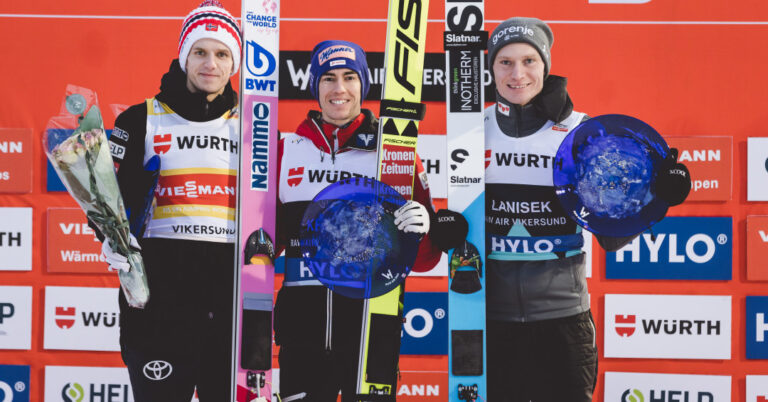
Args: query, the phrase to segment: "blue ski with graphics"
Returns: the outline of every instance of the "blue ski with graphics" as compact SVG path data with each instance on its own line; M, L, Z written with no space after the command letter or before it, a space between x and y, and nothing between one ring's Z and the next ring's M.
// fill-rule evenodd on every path
M484 22L484 0L445 0L446 21L444 39L446 62L446 98L447 158L449 170L447 205L450 210L462 213L470 225L465 243L449 252L449 338L449 376L448 401L473 401L486 396L485 287L484 263L485 259L485 168L486 164L483 115L484 107L484 90L483 79L484 49L487 42L487 32L483 32Z

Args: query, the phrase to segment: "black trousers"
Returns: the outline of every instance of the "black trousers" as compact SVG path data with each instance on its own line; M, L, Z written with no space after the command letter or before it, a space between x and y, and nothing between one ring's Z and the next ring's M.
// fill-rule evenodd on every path
M573 316L549 320L522 323L489 320L487 324L488 402L591 402L597 378L597 349L595 339L595 328L591 313L587 311Z
M189 402L196 388L200 402L213 402L230 401L233 293L234 259L234 248L233 244L163 239L142 239L140 243L150 288L150 300L145 309L135 309L128 306L121 292L120 299L120 339L123 361L127 365L135 402Z

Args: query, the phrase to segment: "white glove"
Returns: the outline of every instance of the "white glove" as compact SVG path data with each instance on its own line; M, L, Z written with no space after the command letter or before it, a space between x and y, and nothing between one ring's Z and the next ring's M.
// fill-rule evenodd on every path
M426 234L429 230L430 226L430 217L426 208L421 203L411 200L394 212L395 221L394 222L398 229L404 232L410 232L422 235Z
M118 270L126 272L130 271L130 265L126 256L124 256L117 252L113 251L109 239L106 237L102 245L102 254L109 265L109 271L113 271ZM136 238L131 233L130 238L130 246L138 250L141 249Z

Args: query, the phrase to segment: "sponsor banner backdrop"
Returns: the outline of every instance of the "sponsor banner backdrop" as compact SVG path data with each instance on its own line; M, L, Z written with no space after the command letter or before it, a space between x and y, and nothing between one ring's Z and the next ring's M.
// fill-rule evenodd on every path
M747 189L747 201L768 201L768 172L768 137L748 137L747 142L747 174L748 178Z
M746 221L746 227L747 235L746 257L747 279L751 281L768 281L768 265L764 263L768 260L768 216L747 216Z
M118 296L119 288L99 288L46 286L45 291L44 349L107 351L119 351L119 317Z
M428 183L432 198L447 198L446 163L446 139L445 135L418 134L417 151L428 177Z
M746 357L749 359L768 359L768 296L746 296L746 324L745 328L746 348Z
M732 381L731 376L700 375L665 374L611 372L605 372L604 401L614 401L631 402L651 401L722 402L731 401L731 391Z
M0 349L10 349L29 350L31 346L32 293L32 287L28 286L0 286Z
M25 129L0 128L0 193L30 193L32 190L32 175L33 171L32 154L32 129Z
M9 207L7 208L0 208L0 271L31 271L32 267L32 208L15 208Z
M0 401L5 402L30 402L30 396L29 387L30 383L30 366L22 365L4 365L0 364Z
M731 359L731 296L667 295L645 295L605 294L604 355L608 358Z
M768 375L746 375L746 402L768 402Z
M405 319L401 333L402 337L400 352L404 355L447 355L447 336L448 332L447 311L448 295L444 292L406 292L403 311Z
M606 253L606 279L665 279L732 280L732 217L667 217L652 227L652 232L646 231L618 251Z
M85 213L80 208L49 208L47 212L47 267L49 272L86 273L108 273L108 265L102 260L101 251L101 244L96 237L94 232L88 225Z
M45 391L44 402L76 401L105 401L133 402L134 400L127 369L123 367L83 367L61 366L45 366Z
M664 137L670 147L677 148L679 152L678 161L686 165L690 172L692 183L691 191L686 201L729 201L732 197L732 137L689 136L691 137Z
M447 401L448 377L447 372L402 371L401 376L397 384L397 401L405 402L412 401Z

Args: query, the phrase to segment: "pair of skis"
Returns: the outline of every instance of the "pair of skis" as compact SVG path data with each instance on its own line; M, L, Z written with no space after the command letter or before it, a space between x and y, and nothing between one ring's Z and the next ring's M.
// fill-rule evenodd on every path
M279 0L242 0L242 19L244 54L241 71L241 155L238 182L238 240L236 248L238 266L233 357L234 396L238 402L271 401L272 333L272 317L274 286L274 249L277 178L277 125L279 30ZM448 208L462 212L470 223L467 243L473 244L480 263L474 265L458 261L458 266L451 268L450 287L458 289L457 281L468 280L480 286L470 293L449 290L449 328L450 400L474 400L485 393L485 289L481 263L484 259L484 176L482 50L487 38L478 33L483 27L483 1L446 1L446 76L448 155L452 168L452 176L477 178L469 184L456 185L449 179ZM407 198L412 198L414 174L383 174L382 166L409 163L415 173L415 161L389 161L384 158L393 151L400 155L415 155L419 121L424 115L421 93L428 6L428 0L389 0L385 65L386 76L382 95L379 146L379 180L396 188ZM402 312L403 285L386 294L365 301L357 393L360 400L374 400L378 395L393 398Z
M469 223L467 240L450 254L449 263L448 321L449 327L449 401L474 401L486 394L485 287L484 263L485 259L485 179L486 153L484 143L484 50L488 39L487 32L483 32L484 24L484 0L445 0L445 21L444 46L446 57L446 109L448 182L447 205L450 210L462 213Z

